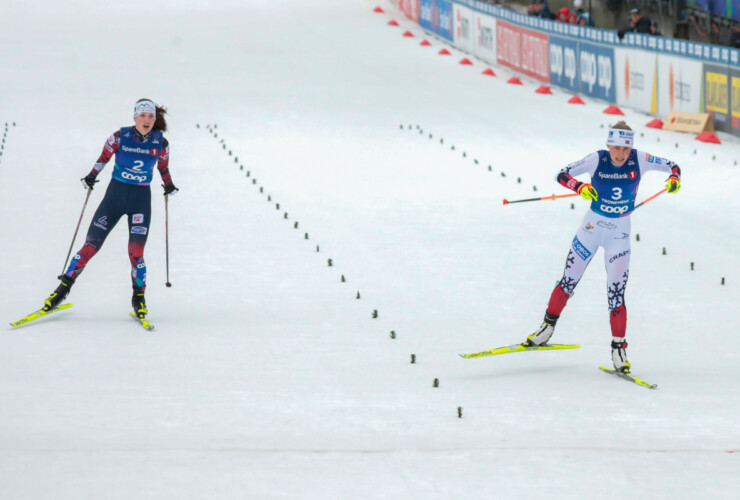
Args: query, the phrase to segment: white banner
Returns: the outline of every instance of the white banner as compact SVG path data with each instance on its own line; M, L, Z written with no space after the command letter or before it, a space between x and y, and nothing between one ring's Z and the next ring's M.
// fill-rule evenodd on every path
M475 29L474 32L474 53L482 60L492 65L496 64L496 44L497 40L496 33L496 19L490 16L474 13L473 20Z
M473 11L469 8L454 4L453 9L453 19L454 42L457 47L469 53L473 53L475 46L473 30L474 30L473 21Z
M698 61L665 55L660 55L658 65L658 86L660 98L658 112L659 116L664 117L671 111L700 112L704 111L701 107L702 75L702 63Z
M640 110L649 113L657 113L658 109L657 86L657 63L658 57L656 53L641 50L615 49L616 90L617 104Z

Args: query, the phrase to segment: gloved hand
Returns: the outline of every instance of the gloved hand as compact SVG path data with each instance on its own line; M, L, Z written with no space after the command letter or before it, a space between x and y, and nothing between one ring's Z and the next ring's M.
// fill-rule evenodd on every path
M680 188L680 181L677 175L671 175L666 181L666 189L668 193L676 193Z
M171 184L167 186L163 185L162 186L164 189L164 195L167 196L171 196L176 194L179 190L180 189L176 188L174 184Z
M93 189L95 183L99 182L92 173L89 174L80 180L84 189Z
M598 194L595 188L591 184L583 183L577 188L577 193L581 195L584 199L596 201L598 198Z

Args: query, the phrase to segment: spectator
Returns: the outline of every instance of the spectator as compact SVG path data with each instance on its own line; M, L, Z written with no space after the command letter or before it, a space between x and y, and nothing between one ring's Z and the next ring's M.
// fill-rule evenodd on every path
M643 16L639 8L635 8L630 11L630 23L618 29L618 36L620 40L623 38L626 32L633 32L649 34L651 33L651 20L647 17Z
M585 18L586 22L585 24L578 19L577 20L577 24L581 25L585 25L593 27L595 26L593 19L591 19L589 12L583 9L583 0L573 0L573 4L574 10L578 17L579 18Z
M570 10L566 7L562 7L558 12L556 17L556 21L565 23L569 23L568 22L570 15Z
M547 0L530 0L530 3L528 7L528 15L532 16L539 17L546 19L553 19L554 17L550 11L547 4Z
M578 16L576 12L574 11L570 11L568 22L570 24L577 24L578 20Z
M650 32L652 35L659 36L663 36L661 35L663 34L658 31L658 24L657 22L653 20L650 25Z
M588 13L587 13L583 15L579 15L577 19L577 24L581 26L591 26L590 21L591 23Z

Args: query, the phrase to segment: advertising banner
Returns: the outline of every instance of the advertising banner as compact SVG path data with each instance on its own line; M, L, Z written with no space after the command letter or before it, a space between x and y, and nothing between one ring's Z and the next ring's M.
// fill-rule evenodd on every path
M720 131L727 132L731 132L730 108L729 99L730 99L729 72L727 67L718 66L709 64L703 64L704 103L704 111L713 115L715 129Z
M474 52L473 27L473 11L465 7L455 4L453 8L453 15L454 35L455 45L459 48L467 52Z
M611 103L616 101L615 89L614 62L614 48L587 43L581 41L579 44L579 68L580 92L586 95L604 100Z
M452 19L453 11L451 2L447 0L420 0L420 4L419 25L423 28L428 30L450 41L454 42L453 26Z
M496 24L497 34L497 62L536 79L546 83L550 82L549 67L549 48L548 35L530 29L524 28L499 20Z
M549 53L550 83L557 86L576 92L579 92L578 66L577 62L578 44L575 40L558 37L551 35L549 37Z
M475 42L474 53L482 60L491 64L496 64L496 19L490 16L474 13L473 19L475 30L474 34Z
M654 114L658 112L658 91L657 80L658 66L657 61L658 57L656 53L642 50L616 49L615 53L616 83L616 95L617 105L626 106L646 112Z
M673 130L683 132L689 132L698 134L704 131L714 131L712 116L707 113L699 113L676 111L671 111L668 115L664 123L663 129L668 130Z
M420 0L394 0L399 8L402 10L407 17L415 22L419 23L420 9Z
M702 62L695 60L660 54L658 60L658 116L666 116L672 111L697 112L703 112L701 100L702 84Z
M730 69L730 93L731 115L731 134L740 136L740 70L736 69Z

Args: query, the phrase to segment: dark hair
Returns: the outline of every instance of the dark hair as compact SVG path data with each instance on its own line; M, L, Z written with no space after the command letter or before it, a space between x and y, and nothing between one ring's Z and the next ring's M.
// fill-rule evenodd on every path
M162 132L167 132L167 124L165 115L167 114L167 108L166 108L155 103L156 117L153 127L154 130L158 130ZM148 101L155 102L147 98L143 98L138 100L136 104L143 101Z

